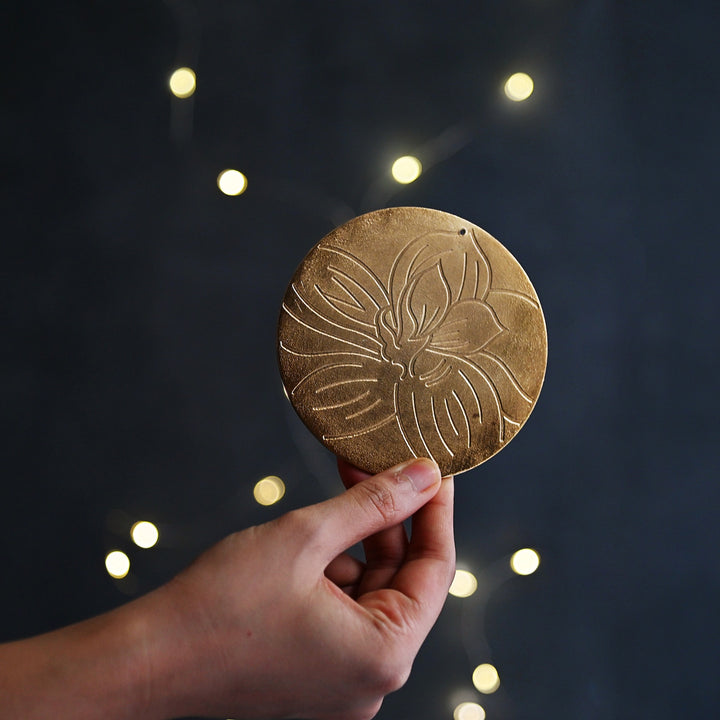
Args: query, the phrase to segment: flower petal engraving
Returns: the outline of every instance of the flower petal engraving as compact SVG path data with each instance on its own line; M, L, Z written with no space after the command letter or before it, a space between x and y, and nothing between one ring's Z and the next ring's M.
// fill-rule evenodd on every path
M479 351L495 338L503 332L503 328L491 306L481 300L464 300L456 303L449 309L441 325L432 335L429 345L430 349L440 352L467 357Z
M407 322L403 323L403 329L408 337L416 338L429 335L443 321L452 301L452 294L450 285L443 273L440 262L414 276L411 283L400 296L401 309L398 313L399 317L410 320L413 328L409 333L406 328Z
M538 373L526 359L533 352L544 363L546 348L544 321L533 288L513 258L493 238L455 218L446 229L433 228L427 218L445 214L430 210L393 208L363 216L334 231L310 253L294 278L283 303L279 349L284 381L292 402L304 420L333 451L374 472L413 456L432 457L447 474L476 466L505 445L525 422L537 398L545 371ZM368 254L364 232L380 233L388 252L376 247ZM408 211L417 211L419 219L409 238L404 220Z
M324 266L320 269L314 289L324 302L326 310L335 321L347 323L351 327L360 326L365 329L375 329L375 316L378 311L389 304L389 299L383 284L366 264L346 251L332 246L322 247Z

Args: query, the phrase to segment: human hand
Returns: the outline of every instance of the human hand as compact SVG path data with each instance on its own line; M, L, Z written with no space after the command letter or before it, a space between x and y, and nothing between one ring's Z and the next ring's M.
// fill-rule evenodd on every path
M330 500L289 513L271 522L232 535L212 548L173 581L148 597L142 607L147 678L143 717L166 718L192 714L244 718L293 717L362 720L375 716L385 695L404 684L416 654L442 608L454 570L452 519L453 479L441 480L436 464L419 459L372 477L342 462L338 465L348 491ZM363 539L367 563L361 563L343 551ZM408 542L402 522L412 515L412 535Z

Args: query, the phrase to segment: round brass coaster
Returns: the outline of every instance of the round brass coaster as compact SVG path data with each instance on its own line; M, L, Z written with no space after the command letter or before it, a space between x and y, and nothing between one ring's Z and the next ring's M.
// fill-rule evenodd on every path
M502 449L525 423L540 393L547 361L547 340L543 312L531 282L513 256L488 233L459 217L431 209L402 207L379 210L357 217L331 232L308 253L293 277L283 301L279 323L278 348L280 369L287 395L304 423L333 453L374 474L413 457L432 457L446 476L474 468Z

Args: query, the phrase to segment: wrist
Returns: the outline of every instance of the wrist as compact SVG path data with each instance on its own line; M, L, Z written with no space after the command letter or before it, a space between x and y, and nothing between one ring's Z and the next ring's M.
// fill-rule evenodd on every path
M131 718L156 719L146 713L146 678L143 670L142 631L129 606L56 631L0 646L0 664L3 668L0 680L0 720L19 717L29 720L48 717L49 712L57 720L93 720L100 716L108 720L123 720Z

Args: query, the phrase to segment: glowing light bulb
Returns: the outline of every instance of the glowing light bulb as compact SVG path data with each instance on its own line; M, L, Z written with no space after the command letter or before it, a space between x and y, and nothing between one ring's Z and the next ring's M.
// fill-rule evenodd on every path
M229 196L236 196L241 194L246 190L248 182L244 174L237 170L233 169L225 169L217 176L217 185L221 192Z
M182 67L175 70L170 77L169 82L169 86L172 93L179 98L187 98L194 94L196 87L196 76L192 69L186 67Z
M130 561L127 555L121 551L111 551L106 557L105 562L106 570L111 577L119 579L123 578L128 574L130 566Z
M516 574L525 576L533 573L538 569L540 562L539 554L534 550L529 548L525 548L519 550L513 554L510 561L510 565L512 569Z
M489 663L485 663L476 667L472 676L472 681L477 690L485 694L490 694L495 692L500 686L500 681L498 673L495 667Z
M398 183L405 184L411 183L419 177L422 171L422 166L419 160L413 156L404 156L397 159L393 164L391 169L391 173L393 177Z
M151 548L157 543L159 536L159 532L157 528L153 523L146 521L139 521L133 525L130 532L133 542L141 548Z
M485 720L486 714L481 705L473 702L462 702L454 709L453 716L454 720Z
M253 492L254 498L260 505L267 506L273 505L281 499L285 493L285 486L282 480L276 476L267 476L256 483Z
M504 87L504 92L509 99L515 102L520 102L525 100L530 97L534 89L534 83L531 77L525 73L520 72L512 74L506 81Z
M476 577L469 571L459 569L455 571L455 576L449 589L449 593L454 596L463 598L471 596L476 591L478 583Z

